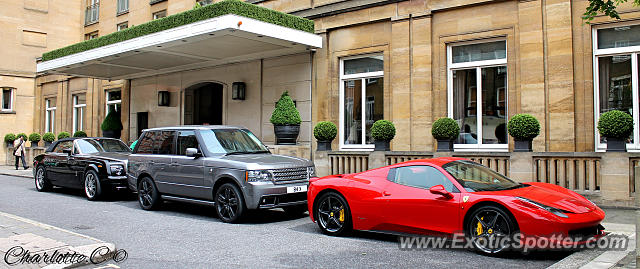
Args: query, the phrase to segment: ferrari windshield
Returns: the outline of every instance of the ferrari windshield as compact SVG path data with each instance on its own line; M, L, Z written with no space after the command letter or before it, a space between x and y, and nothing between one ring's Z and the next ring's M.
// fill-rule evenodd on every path
M77 139L76 144L78 149L81 153L88 154L102 152L116 152L129 153L130 149L122 142L118 140L112 139Z
M443 165L443 168L450 174L469 192L488 191L495 191L519 188L525 185L515 182L504 176L482 165L469 161L454 161Z

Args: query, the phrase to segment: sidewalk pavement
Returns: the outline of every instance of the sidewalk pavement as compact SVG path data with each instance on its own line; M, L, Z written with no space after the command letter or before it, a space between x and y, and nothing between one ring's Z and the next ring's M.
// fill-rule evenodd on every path
M0 175L5 175L12 176L29 178L33 178L33 172L31 167L25 170L21 167L17 171L14 166L0 165Z
M113 255L116 249L114 244L104 242L98 239L27 219L6 213L0 211L0 268L43 268L48 269L71 268L91 263L89 257L93 257L94 261L101 261ZM33 262L24 262L27 256L26 251ZM49 257L48 262L44 262L45 255ZM6 262L7 257L11 265ZM40 257L39 261L35 257ZM110 262L106 259L105 263Z

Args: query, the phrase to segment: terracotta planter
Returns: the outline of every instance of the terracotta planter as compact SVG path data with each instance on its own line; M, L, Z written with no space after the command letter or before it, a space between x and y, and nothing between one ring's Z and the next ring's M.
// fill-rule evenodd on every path
M317 151L331 151L332 149L331 147L332 141L317 141Z
M454 140L449 140L451 139L445 140L438 139L437 142L437 152L453 152L454 150L453 148Z
M625 139L612 138L606 137L607 143L607 147L606 152L626 152L626 143Z
M532 152L532 140L515 140L514 143L514 152Z
M380 141L376 140L375 143L375 151L390 151L390 141Z
M276 144L281 145L295 145L299 134L300 129L300 125L274 125L274 131L276 139Z

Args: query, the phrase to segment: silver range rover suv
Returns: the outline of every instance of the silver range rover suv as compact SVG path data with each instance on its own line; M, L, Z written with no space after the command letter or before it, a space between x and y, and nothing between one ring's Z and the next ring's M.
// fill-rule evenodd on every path
M247 209L283 208L288 214L300 215L306 211L307 191L309 178L315 176L314 166L312 162L305 159L271 154L267 147L250 131L244 128L227 126L182 126L159 128L144 130L129 158L128 167L128 186L137 193L140 206L146 210L152 210L161 205L163 200L197 203L214 206L221 220L225 222L238 222Z

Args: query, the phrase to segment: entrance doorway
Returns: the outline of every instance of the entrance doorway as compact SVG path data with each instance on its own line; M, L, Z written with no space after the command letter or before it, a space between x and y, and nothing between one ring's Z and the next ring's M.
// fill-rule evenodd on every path
M185 92L184 121L186 125L223 125L223 85L218 83L208 82L204 83L200 83L187 88Z

